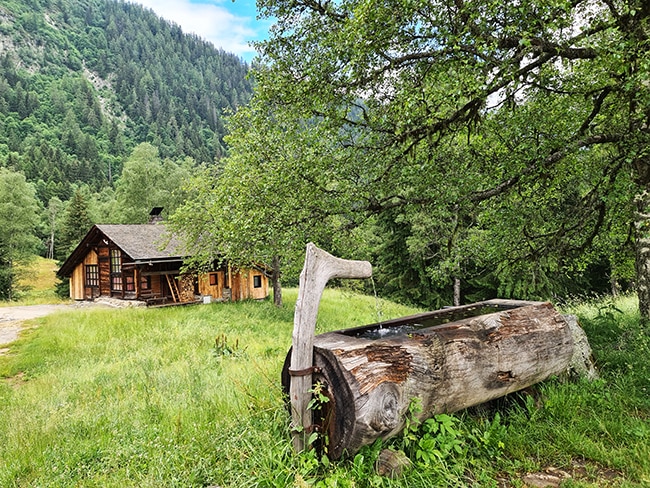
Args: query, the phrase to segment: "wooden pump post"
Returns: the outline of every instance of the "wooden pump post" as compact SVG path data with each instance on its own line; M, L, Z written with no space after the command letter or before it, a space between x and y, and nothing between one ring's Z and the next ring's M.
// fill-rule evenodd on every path
M291 357L289 373L291 374L290 387L290 398L292 413L293 448L299 453L305 446L305 439L309 437L309 428L312 424L312 414L308 407L311 398L314 336L319 303L325 286L330 279L341 278L360 279L372 277L372 267L369 262L338 259L310 242L306 248L305 264L300 275L298 296L295 307Z

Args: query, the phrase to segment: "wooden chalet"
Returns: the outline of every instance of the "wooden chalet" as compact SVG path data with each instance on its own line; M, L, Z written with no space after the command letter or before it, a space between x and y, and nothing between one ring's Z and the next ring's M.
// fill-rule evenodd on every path
M209 295L213 301L226 300L263 299L269 296L268 279L262 269L243 269L235 270L226 264L202 274L180 274L185 257L177 250L181 248L179 241L169 234L162 223L126 225L94 225L57 272L60 277L70 279L70 298L77 300L90 300L104 296L127 300L140 300L152 304L183 303L202 300Z

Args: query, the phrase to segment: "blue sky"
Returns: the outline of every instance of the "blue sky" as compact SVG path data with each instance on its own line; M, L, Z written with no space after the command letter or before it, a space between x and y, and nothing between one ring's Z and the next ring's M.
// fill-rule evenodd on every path
M255 0L130 0L153 10L156 14L181 26L184 32L196 34L213 43L216 47L235 54L249 62L255 55L254 49L249 45L250 41L261 40L266 37L270 23L266 21L260 21L256 19L257 15Z

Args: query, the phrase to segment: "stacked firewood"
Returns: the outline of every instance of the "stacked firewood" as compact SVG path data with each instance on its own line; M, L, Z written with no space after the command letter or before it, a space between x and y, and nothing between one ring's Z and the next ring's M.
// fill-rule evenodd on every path
M179 293L180 297L180 302L184 303L194 301L195 299L194 288L194 277L190 275L183 275L178 278Z

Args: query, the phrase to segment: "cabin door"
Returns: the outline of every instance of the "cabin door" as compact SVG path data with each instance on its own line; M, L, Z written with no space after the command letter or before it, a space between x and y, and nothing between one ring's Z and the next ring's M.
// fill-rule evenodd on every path
M124 296L128 298L135 298L136 291L135 280L135 274L134 270L124 270L123 268L122 275L122 283L124 290Z

